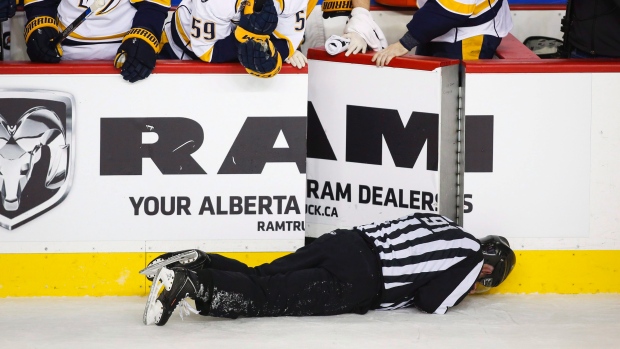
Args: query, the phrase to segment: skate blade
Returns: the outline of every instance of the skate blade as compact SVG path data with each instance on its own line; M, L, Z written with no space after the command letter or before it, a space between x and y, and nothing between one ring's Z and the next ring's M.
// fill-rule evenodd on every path
M146 325L155 324L156 322L157 315L161 316L163 310L160 302L158 306L157 298L163 288L170 289L172 285L172 281L174 277L174 272L164 267L163 267L157 272L157 276L153 280L148 298L147 299L143 316L143 323Z
M148 266L139 272L141 274L146 276L150 275L157 274L161 268L166 266L175 262L179 262L183 263L190 260L196 260L198 257L198 253L194 250L173 256L162 261L151 264L153 265Z

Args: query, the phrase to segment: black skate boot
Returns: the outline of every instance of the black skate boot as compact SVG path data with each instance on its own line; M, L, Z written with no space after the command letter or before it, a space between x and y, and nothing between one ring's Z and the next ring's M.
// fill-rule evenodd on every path
M159 256L152 260L140 273L145 275L148 280L152 281L160 269L165 266L169 269L181 267L196 271L204 268L204 266L210 264L210 257L204 252L196 249L194 250L185 250L166 253Z
M186 298L194 298L199 295L204 298L205 292L203 287L199 282L196 272L185 268L178 268L168 269L164 266L154 279L146 306L143 320L146 325L153 324L160 326L164 326L179 303ZM163 292L159 293L162 288Z

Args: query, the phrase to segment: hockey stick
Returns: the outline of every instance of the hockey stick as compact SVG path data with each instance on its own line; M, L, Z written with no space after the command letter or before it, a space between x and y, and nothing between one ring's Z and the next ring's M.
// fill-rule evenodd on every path
M96 12L100 9L106 4L106 0L94 0L94 3L81 14L55 38L51 42L51 46L54 47L65 39L92 14Z
M139 272L140 274L145 275L151 275L159 272L160 269L166 266L175 262L184 262L190 260L194 260L198 258L198 254L195 250L191 250L184 253L179 254L166 259L159 262L154 263L148 266Z

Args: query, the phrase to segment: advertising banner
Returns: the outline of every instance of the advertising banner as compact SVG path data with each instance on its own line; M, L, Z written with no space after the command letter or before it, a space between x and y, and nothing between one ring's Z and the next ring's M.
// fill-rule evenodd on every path
M517 238L568 238L587 237L589 233L591 169L591 124L593 112L592 73L556 73L550 65L544 69L550 73L467 73L465 101L465 204L464 227L477 236L493 234Z
M356 225L397 218L418 211L441 212L451 218L456 219L458 96L458 67L447 60L443 62L403 58L393 61L394 67L378 68L370 63L371 54L359 54L354 58L332 58L320 50L311 49L308 119L308 158L306 222L307 236L316 237L337 228L349 228Z
M183 64L184 72L175 73L174 65L162 63L149 79L133 84L123 81L116 70L95 66L88 69L91 74L75 74L69 64L53 66L52 75L29 73L4 75L0 81L0 177L3 186L0 213L0 252L126 251L163 250L198 247L210 251L290 251L301 246L304 235L307 73L286 69L273 79L259 79L248 74L238 65L230 73L220 66L210 71L204 63L195 74L187 71L198 65Z

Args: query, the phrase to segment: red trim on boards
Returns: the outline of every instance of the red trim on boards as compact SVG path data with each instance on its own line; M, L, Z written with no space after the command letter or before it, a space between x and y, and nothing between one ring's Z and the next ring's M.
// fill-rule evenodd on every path
M5 74L85 74L119 74L120 70L114 68L111 61L62 61L57 64L51 64L24 62L7 61L5 62L0 62L0 75ZM195 61L165 60L159 60L153 72L156 74L247 74L245 68L238 63L207 63ZM301 69L294 68L290 64L284 63L280 74L307 74L308 71L307 66Z
M522 43L512 34L508 34L507 36L503 38L499 46L496 51L496 56L502 59L527 60L533 59L534 60L539 60L540 58L533 52Z
M611 59L607 60L599 59L546 59L523 61L493 59L495 60L490 60L468 61L464 62L466 73L620 73L620 59Z
M565 4L543 4L545 5L537 4L509 4L511 12L512 11L563 11L567 8ZM378 4L370 6L370 11L416 11L419 9L414 6L390 6Z
M412 69L430 71L441 67L459 64L459 60L409 55L394 58L387 67ZM344 63L367 65L376 65L371 60L374 54L373 50L364 54L363 53L353 54L347 57L344 52L334 56L328 54L323 46L308 49L308 59Z

